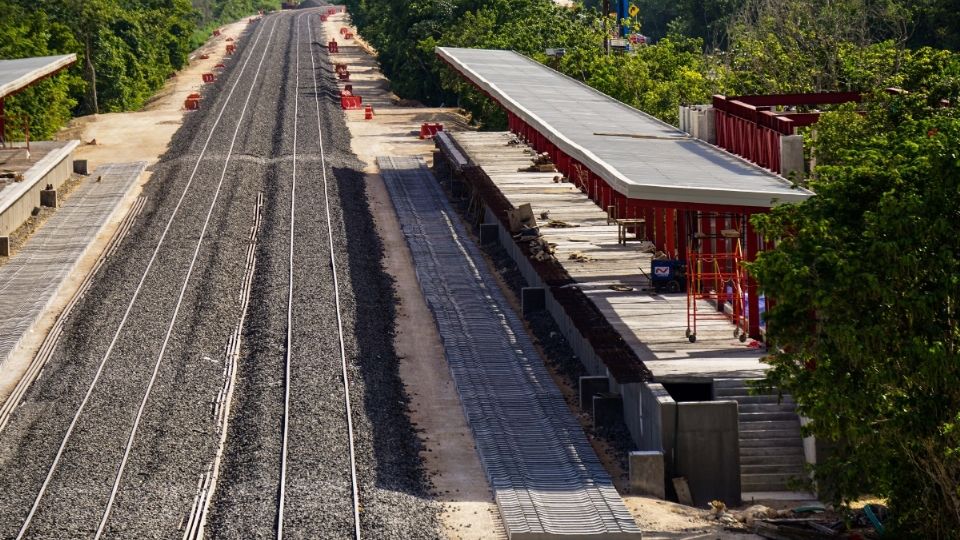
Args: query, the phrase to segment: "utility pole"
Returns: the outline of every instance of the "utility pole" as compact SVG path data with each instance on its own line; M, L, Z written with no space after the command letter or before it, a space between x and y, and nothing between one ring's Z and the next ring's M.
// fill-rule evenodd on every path
M608 55L610 54L610 33L608 29L608 21L610 10L610 0L603 0L602 5L602 19L603 23L604 45L605 54Z

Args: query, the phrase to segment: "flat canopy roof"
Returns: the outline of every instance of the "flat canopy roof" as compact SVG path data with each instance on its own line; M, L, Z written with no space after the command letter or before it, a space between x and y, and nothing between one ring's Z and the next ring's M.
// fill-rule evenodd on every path
M9 60L0 58L0 99L15 93L42 78L51 75L64 68L74 63L77 59L75 54L27 58Z
M809 190L793 187L790 181L714 146L691 137L674 127L612 98L584 84L513 51L439 47L436 53L470 81L491 96L566 153L587 167L620 193L630 198L681 203L768 208L778 203L799 202L813 195Z

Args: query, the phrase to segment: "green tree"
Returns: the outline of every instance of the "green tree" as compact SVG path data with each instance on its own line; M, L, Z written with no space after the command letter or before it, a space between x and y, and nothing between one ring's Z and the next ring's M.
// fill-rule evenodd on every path
M814 475L821 489L840 503L868 493L885 498L891 507L895 537L960 538L960 375L960 234L960 115L955 108L930 107L928 96L917 93L897 96L878 94L867 117L851 110L825 114L818 125L816 144L820 163L810 185L818 194L804 204L779 208L755 221L767 238L779 238L776 250L762 254L751 269L774 304L768 314L768 336L773 350L766 382L795 396L800 414L811 419L805 430L833 446L832 454L818 465Z

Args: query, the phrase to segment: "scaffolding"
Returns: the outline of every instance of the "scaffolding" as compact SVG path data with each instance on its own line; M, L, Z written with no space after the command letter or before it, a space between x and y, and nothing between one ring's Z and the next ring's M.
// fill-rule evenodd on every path
M707 213L690 213L691 223L687 223L687 231L696 231L689 236L687 255L687 323L686 336L691 343L697 340L698 322L724 320L730 320L734 325L733 337L745 342L748 334L748 323L746 305L746 286L747 280L742 249L746 220L742 214ZM700 300L706 300L713 308L703 309Z

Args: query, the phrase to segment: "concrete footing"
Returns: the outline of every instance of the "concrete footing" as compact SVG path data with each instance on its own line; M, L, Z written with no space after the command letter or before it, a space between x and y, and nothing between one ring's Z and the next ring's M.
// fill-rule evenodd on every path
M592 416L595 427L611 427L620 424L624 421L623 408L623 398L618 394L606 392L594 395L592 399Z
M480 224L480 240L481 244L499 243L499 225L494 223L492 224Z
M521 290L521 299L522 313L525 315L538 311L543 311L546 307L545 289L538 287L523 287Z
M784 135L780 137L781 146L780 149L781 156L780 156L782 176L789 178L795 175L802 177L804 173L803 137L800 135Z
M665 483L664 457L662 451L633 451L628 453L629 485L631 494L648 495L662 499L666 498Z
M88 175L88 160L84 159L73 160L73 172L77 174Z
M8 236L0 236L0 256L10 257L10 240Z
M605 376L581 376L579 379L579 401L581 410L590 410L592 407L592 400L593 396L600 393L604 393L609 391L609 378Z
M57 190L53 189L48 190L40 190L40 202L41 206L56 208L58 207L58 203Z

